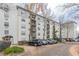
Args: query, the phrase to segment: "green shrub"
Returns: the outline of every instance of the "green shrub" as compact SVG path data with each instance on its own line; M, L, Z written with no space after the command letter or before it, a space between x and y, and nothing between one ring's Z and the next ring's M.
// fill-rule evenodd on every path
M24 51L24 48L19 47L15 46L13 47L7 48L4 50L4 54L9 54L20 53Z
M53 39L60 43L62 43L62 40L61 39L56 37L56 38Z

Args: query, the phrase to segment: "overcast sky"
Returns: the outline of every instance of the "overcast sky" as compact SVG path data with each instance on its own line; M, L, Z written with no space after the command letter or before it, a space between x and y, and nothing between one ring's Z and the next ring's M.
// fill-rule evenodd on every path
M64 12L62 11L63 7L57 7L57 6L63 6L64 5L64 3L57 3L57 4L55 3L56 4L48 3L48 8L51 8L52 12L54 12L57 18L59 16L59 18L62 13L64 13L64 19L63 19L65 21L65 20L68 20L69 21L69 20L72 20L77 22L77 31L79 31L79 4L77 3L78 5L71 6L73 7L67 8ZM65 3L66 4L66 3ZM71 5L71 4L70 5Z

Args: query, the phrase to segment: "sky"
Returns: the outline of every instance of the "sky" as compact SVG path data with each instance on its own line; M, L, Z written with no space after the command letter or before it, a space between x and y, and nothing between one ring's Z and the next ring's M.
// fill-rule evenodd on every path
M61 3L48 3L48 8L51 8L51 10L54 10L56 6L61 5Z
M72 20L77 22L77 30L79 33L79 8L78 7L79 5L75 5L75 6L69 8L65 10L64 19L64 21L67 20ZM60 16L63 12L64 13L63 11L62 13L62 7L56 7L59 6L63 6L64 3L56 3L58 4L54 3L56 4L48 3L48 8L51 8L52 12L53 10L56 16Z

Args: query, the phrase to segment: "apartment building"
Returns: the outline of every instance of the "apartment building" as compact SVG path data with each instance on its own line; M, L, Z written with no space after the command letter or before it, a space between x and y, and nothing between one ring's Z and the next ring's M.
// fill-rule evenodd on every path
M0 4L0 37L7 36L7 35L10 35L13 36L13 39L11 41L12 41L12 44L15 44L18 43L19 40L25 40L27 38L27 41L29 36L27 36L29 34L27 30L28 30L29 26L28 26L29 18L28 18L28 12L25 11L24 9L20 8L18 6L16 6L16 4ZM26 32L27 32L27 35L26 35ZM26 19L28 19L26 20ZM22 10L22 11L21 10ZM27 25L27 26L26 25ZM28 27L27 26L28 26ZM27 27L27 28L26 28Z
M70 22L65 22L62 26L62 38L71 39L75 39L76 37L76 28L77 26L76 25L77 23L73 21L68 21Z
M26 10L26 9L19 6L15 4L0 4L0 26L1 24L0 31L0 37L6 36L9 35L13 36L13 39L11 39L12 43L12 44L16 44L20 41L24 41L22 40L28 41L34 39L43 39L47 37L45 37L46 33L45 31L45 27L44 23L45 25L45 20L46 18L40 15L34 13L28 10Z
M27 10L21 6L19 5L18 7L18 4L5 4L1 3L0 6L0 38L2 38L4 36L10 35L14 37L11 39L12 44L18 44L19 41L27 41L35 39L42 39L53 38L53 26L55 26L55 28L58 32L57 33L58 38L59 36L59 23L55 21L51 20L47 18L32 12L32 11ZM74 23L73 25L69 27L71 31L72 30L73 31L69 32L70 37L72 37L74 36L70 34L74 34L71 32L75 32L75 31L71 29L72 26L74 30L75 25L74 27ZM66 34L63 34L64 38ZM62 27L65 28L63 30L67 28ZM73 23L68 23L71 24Z

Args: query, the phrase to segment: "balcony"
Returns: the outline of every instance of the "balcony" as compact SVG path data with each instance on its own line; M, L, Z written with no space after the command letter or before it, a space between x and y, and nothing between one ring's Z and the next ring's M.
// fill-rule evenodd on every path
M36 20L32 19L34 20L31 20L31 23L36 23Z
M32 37L36 37L36 34L34 33L31 34Z
M32 37L32 39L35 39L37 37Z
M35 25L31 25L31 28L35 28L37 26Z
M50 26L48 23L47 26Z
M49 31L47 31L47 34L49 34Z
M31 28L32 33L34 31L35 33L36 29L37 28Z
M36 25L36 22L31 22L31 25Z
M35 20L36 15L32 14L31 13L29 17L31 20Z
M49 34L48 36L47 34L47 38L50 38Z

